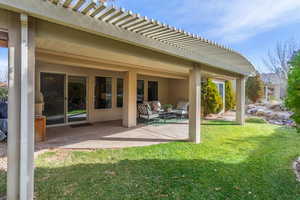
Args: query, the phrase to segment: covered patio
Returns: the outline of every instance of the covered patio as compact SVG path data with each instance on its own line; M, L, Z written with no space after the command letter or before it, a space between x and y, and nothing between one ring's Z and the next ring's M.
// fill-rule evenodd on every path
M53 127L47 129L48 136L45 142L36 143L36 150L50 149L54 148L73 149L89 149L118 148L131 147L144 146L175 141L188 141L188 122L185 120L170 123L158 122L150 124L139 123L136 127L128 128L123 127L121 119L116 121L100 122L91 124L66 126L60 127Z
M36 116L44 115L55 124L47 125L65 125L65 127L52 127L48 129L49 141L43 144L71 148L81 147L86 148L118 148L123 146L138 146L138 142L145 145L177 140L186 140L196 143L201 143L201 83L205 77L236 81L236 119L240 125L244 125L245 99L245 78L254 72L253 67L247 59L233 50L205 39L122 9L118 9L91 1L87 2L80 0L0 0L0 25L1 45L9 48L9 58L8 149L8 199L12 200L25 199L33 199L34 184L33 180L34 168L35 131L34 126ZM189 123L169 124L158 126L151 125L147 126L137 124L138 80L146 80L145 89L150 80L158 82L158 96L162 102L175 104L182 98L189 102ZM70 107L68 103L76 101L68 97L73 92L82 92L81 107ZM91 126L72 128L75 124L68 123L79 119L95 125ZM68 86L74 82L82 84L80 89L74 90ZM119 93L118 82L122 78L122 88ZM77 112L82 111L80 117L74 118ZM149 100L145 94L142 100ZM118 102L119 95L123 98ZM113 122L104 121L118 120Z

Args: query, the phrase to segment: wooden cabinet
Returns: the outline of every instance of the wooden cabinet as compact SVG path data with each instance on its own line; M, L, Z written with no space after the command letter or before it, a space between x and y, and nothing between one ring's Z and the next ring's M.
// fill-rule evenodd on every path
M45 141L46 139L46 117L44 116L36 116L35 119L35 141L38 142Z

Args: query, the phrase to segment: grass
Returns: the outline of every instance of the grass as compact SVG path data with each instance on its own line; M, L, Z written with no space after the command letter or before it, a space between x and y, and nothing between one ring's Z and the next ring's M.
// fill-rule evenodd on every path
M248 117L247 119L246 117L246 122L249 123L265 123L263 124L267 123L266 120L263 119L259 117Z
M41 200L46 199L83 199L126 200L175 199L202 200L228 199L233 200L237 199L250 200L254 199L269 200L300 200L300 183L296 182L291 166L293 160L300 155L300 135L294 129L260 123L248 123L243 127L226 122L214 121L202 126L202 144L197 145L185 142L176 142L145 147L111 150L100 150L91 152L69 151L55 151L42 154L36 161L35 179L36 183L35 187L37 199ZM0 179L0 188L4 187Z
M87 112L86 110L74 110L72 111L68 111L68 115L72 115L83 114Z

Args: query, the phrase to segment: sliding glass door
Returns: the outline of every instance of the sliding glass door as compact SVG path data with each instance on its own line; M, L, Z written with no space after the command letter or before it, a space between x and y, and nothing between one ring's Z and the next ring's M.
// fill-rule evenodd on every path
M41 91L43 95L44 99L44 109L43 113L46 117L47 125L57 125L62 124L82 122L87 120L87 78L80 76L68 76L64 74L48 73L41 73Z
M45 73L41 73L41 91L43 95L44 99L44 110L42 114L46 116L46 121L47 125L51 125L62 124L66 123L65 116L65 77L67 77L63 74Z
M86 83L86 79L85 77L75 76L68 76L68 105L67 118L68 122L74 122L83 121L87 120L87 112L86 91L87 87Z

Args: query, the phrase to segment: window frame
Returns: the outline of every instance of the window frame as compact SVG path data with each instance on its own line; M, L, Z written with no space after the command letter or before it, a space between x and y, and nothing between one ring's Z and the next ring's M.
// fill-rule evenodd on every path
M112 77L102 76L95 76L94 82L95 80L94 91L94 108L95 110L99 110L112 109L113 105L113 79ZM109 106L104 108L97 106L96 99L97 101L96 97L97 98L96 92L97 86L97 79L99 79L100 78L104 78L107 80L105 81L110 80L110 89L109 87L110 92L110 96L109 100L110 100ZM100 87L99 90L100 88L99 95L99 97L102 92ZM107 86L104 87L107 88ZM104 92L107 93L107 91ZM100 104L100 102L97 103Z
M136 90L137 96L137 100L136 98L138 104L139 103L143 103L145 98L145 80L139 79L141 80L137 80L137 92ZM141 88L143 92L142 97L142 101L140 101L142 102L138 101L139 89L140 89L139 86L139 82L140 82L144 83L142 84L142 88Z
M119 108L123 108L124 104L124 78L116 78L116 107ZM119 96L118 89L119 89L118 86L119 81L122 81L122 94L119 95L122 95L122 104L120 107L118 103L121 103L119 102L118 101L118 94Z
M159 82L157 81L148 81L148 92L147 90L148 94L148 101L158 101L159 99ZM150 87L151 83L155 83L157 88L156 89L155 93L156 91L156 98L150 99L150 90L151 88Z

